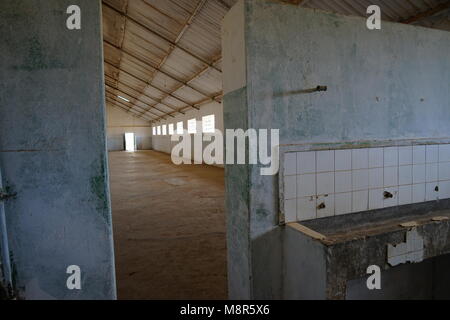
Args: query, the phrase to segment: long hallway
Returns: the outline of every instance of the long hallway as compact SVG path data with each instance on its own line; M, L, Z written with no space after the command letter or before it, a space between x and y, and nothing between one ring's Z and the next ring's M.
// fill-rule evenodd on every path
M151 151L143 151L135 153L115 152L109 153L110 178L115 248L118 299L227 299L226 258L226 231L224 207L224 169L200 165L187 165L177 166L172 163L169 155Z

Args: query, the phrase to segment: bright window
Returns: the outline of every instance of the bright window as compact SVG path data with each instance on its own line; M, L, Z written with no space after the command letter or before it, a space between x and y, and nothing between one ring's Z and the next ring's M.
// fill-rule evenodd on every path
M173 135L174 133L174 124L169 124L168 129L169 135Z
M163 125L162 128L162 134L163 136L167 135L167 125Z
M161 126L158 126L157 129L157 135L161 135Z
M188 133L191 134L196 134L197 132L197 124L196 119L195 119L188 120L188 124L187 122L188 128Z
M202 119L202 125L203 133L214 133L215 131L215 116L213 115L207 115L209 116L204 116Z
M156 134L156 127L154 127L152 128L153 132L154 137Z
M178 122L177 125L177 134L179 135L183 135L184 128L183 127L183 122Z

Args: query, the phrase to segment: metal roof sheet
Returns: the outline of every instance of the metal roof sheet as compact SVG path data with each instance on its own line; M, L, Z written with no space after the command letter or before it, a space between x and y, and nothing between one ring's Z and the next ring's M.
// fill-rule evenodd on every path
M103 0L103 18L105 77L107 88L108 103L124 109L128 108L135 115L154 122L162 117L166 118L181 113L192 107L197 108L203 104L215 100L220 100L222 94L221 51L221 23L224 16L238 0ZM428 27L450 30L450 1L446 0L298 0L301 6L325 10L347 15L366 16L367 7L373 4L381 6L383 20L411 23ZM114 100L119 94L128 95L129 103ZM287 2L296 0L283 0Z

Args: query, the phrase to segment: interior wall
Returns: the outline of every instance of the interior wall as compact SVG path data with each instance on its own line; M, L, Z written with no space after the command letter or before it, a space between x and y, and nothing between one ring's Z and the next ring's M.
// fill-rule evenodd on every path
M136 137L137 150L150 150L152 145L151 126L148 121L135 117L120 108L112 106L108 104L107 107L107 139L108 151L125 151L124 137L125 133L134 133Z
M225 94L225 128L232 128L239 122L253 129L280 129L280 141L282 145L301 144L313 149L324 144L360 143L367 146L378 140L445 138L450 136L450 128L447 123L450 116L450 62L448 58L450 36L448 32L394 23L383 22L381 31L371 31L366 28L366 19L342 16L330 13L260 0L243 0L246 71L245 87L237 88ZM274 263L273 256L281 250L281 238L278 234L283 231L278 225L278 180L274 177L261 176L259 166L248 166L249 172L247 185L249 196L242 198L241 207L245 206L249 216L245 219L238 219L244 210L228 212L230 223L228 233L235 232L227 246L248 250L247 254L237 254L233 257L241 266L231 266L229 275L249 284L250 290L244 285L231 292L232 297L241 297L250 294L250 298L280 298L283 273L282 263ZM304 93L319 85L328 86L328 91L320 93ZM244 190L227 193L228 202L236 201L238 193L243 194ZM251 271L246 280L237 270L246 268L245 262ZM239 21L238 13L230 12L235 21ZM234 183L229 175L227 179L233 191ZM237 223L246 221L247 226L238 226ZM244 237L249 239L251 245L245 245ZM246 117L246 121L238 118Z
M199 122L202 122L202 116L215 115L215 125L217 130L224 131L223 116L223 104L216 102L211 102L200 107L200 110L194 110L192 109L188 111L183 115L177 115L173 118L171 118L154 123L151 125L156 127L158 126L174 124L175 131L178 122L182 121L185 130L187 130L187 121L195 118ZM166 153L171 154L173 147L179 143L171 141L171 136L167 134L166 136L152 136L152 147L154 150ZM203 142L203 148L209 144L211 142ZM185 157L189 160L194 160L193 156L189 157ZM197 123L197 131L202 127L199 128L200 123ZM193 144L192 146L191 156L193 153Z

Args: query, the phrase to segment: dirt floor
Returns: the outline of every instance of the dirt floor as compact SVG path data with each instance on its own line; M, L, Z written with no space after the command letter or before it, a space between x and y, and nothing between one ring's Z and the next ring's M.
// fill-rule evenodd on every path
M144 151L135 153L117 152L110 153L110 174L114 231L118 299L227 299L226 261L226 231L224 207L224 169L200 165L187 165L177 166L172 163L169 155L151 151Z

